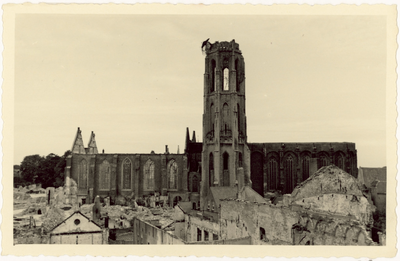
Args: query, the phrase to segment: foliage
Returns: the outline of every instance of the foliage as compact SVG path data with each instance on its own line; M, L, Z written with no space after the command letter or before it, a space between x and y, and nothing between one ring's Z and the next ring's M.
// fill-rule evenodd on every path
M137 205L140 206L145 206L145 202L142 198L138 198L136 201Z
M50 187L58 187L63 185L64 181L64 169L66 165L66 157L72 152L66 151L62 157L52 153L44 157L38 155L34 155L26 156L21 163L20 168L22 180L22 183L27 184L36 184L41 183L43 188Z
M381 211L377 210L373 213L373 217L374 221L373 226L380 231L386 231L386 213L385 211Z

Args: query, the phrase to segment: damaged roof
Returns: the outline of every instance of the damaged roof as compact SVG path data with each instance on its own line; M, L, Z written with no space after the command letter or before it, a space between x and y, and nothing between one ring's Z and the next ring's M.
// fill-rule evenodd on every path
M351 175L334 165L330 165L321 168L307 179L298 185L297 185L291 195L293 200L296 201L300 199L305 198L311 197L323 194L329 194L333 193L338 194L345 194L359 196L363 196L362 191L362 187L359 181Z
M368 188L370 188L374 185L377 185L373 183L375 181L386 182L386 176L387 172L386 167L378 168L372 168L360 167L358 177L359 181L363 184Z

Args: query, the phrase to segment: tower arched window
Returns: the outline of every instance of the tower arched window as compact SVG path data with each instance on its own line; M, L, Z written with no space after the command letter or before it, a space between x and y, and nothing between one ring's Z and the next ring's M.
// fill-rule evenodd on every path
M223 123L221 127L225 135L228 135L228 131L230 131L230 127L229 122L230 122L229 113L229 105L226 103L224 103L222 110L222 117Z
M243 167L243 163L242 154L243 153L239 152L239 156L238 163L239 167Z
M78 175L79 175L78 182L78 187L81 188L87 188L88 171L87 164L86 160L84 159L80 162L79 166L79 170Z
M236 91L239 92L240 92L239 74L239 61L237 58L235 61L236 80Z
M144 183L145 189L150 190L154 190L154 167L155 169L154 162L150 159L148 159L145 164L144 167Z
M228 170L229 166L229 155L226 151L223 155L223 170Z
M174 159L169 162L168 173L168 188L171 189L177 189L178 170L178 166Z
M127 158L126 157L122 164L122 189L125 190L131 190L132 188L132 165L131 161Z
M238 103L237 106L237 123L238 125L237 128L240 136L241 127L241 123L240 112L240 107Z
M227 68L226 67L223 71L223 89L224 91L228 91L229 89L229 69Z
M216 87L216 64L215 60L212 60L211 63L211 80L210 89L210 93L214 92Z
M230 182L229 165L229 154L226 152L224 152L223 155L223 169L222 182L222 186L230 186Z
M100 164L99 171L100 169L99 182L99 189L102 190L109 190L110 188L110 173L111 171L109 162L106 160L105 160Z
M214 104L211 104L210 109L210 127L211 131L214 131L214 126L215 122L214 124L215 118L215 109Z
M214 158L213 153L210 153L209 156L209 186L211 187L213 185L214 179Z

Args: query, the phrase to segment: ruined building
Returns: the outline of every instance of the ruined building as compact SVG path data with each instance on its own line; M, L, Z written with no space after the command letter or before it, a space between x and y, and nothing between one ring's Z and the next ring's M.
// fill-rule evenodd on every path
M293 202L286 197L285 206L291 209L286 214L281 209L278 215L289 215L293 219L283 219L292 225L299 220L305 230L315 234L315 224L324 219L313 220L312 214L293 214L293 208L306 208L298 201L299 185L311 184L310 176L322 167L335 165L340 170L347 175L344 179L353 181L357 176L357 152L354 143L344 142L252 143L247 142L245 67L244 58L238 44L233 40L229 42L205 43L204 100L202 142L196 141L195 133L191 139L187 128L184 154L171 154L166 147L165 153L136 154L99 153L93 131L87 147L84 147L79 127L72 148L72 154L67 160L66 175L67 199L71 202L92 203L95 196L115 198L122 196L132 196L136 198L156 194L168 197L168 203L173 206L180 202L188 202L192 211L190 215L186 210L186 231L182 232L187 242L204 238L223 239L246 237L255 237L272 242L296 243L296 239L285 238L293 231L291 226L281 238L274 239L262 236L265 231L253 228L253 234L243 229L254 225L241 223L244 220L234 220L245 211L239 207L245 201L251 199L253 204L262 204L255 211L261 212L276 208L274 204L267 206L269 201L263 198L269 194L292 194ZM343 199L343 195L350 196L349 200L360 201L362 196L358 191L350 195L340 192L325 192L321 186L321 193L312 196L322 200L328 200L326 195L332 196L329 200ZM228 225L228 220L235 223L235 235L230 234L232 225ZM263 218L261 214L254 214L252 219ZM308 236L314 238L310 242L319 242L316 236ZM370 210L363 209L365 213L367 220ZM232 199L237 206L233 207L228 199ZM196 210L202 210L202 215L195 214ZM268 224L264 229L270 228L275 224ZM241 196L244 201L236 202ZM307 220L311 220L312 225L308 225Z

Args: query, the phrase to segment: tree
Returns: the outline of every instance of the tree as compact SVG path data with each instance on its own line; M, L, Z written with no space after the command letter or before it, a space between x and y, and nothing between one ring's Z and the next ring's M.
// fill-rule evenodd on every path
M41 165L44 160L45 159L37 154L35 155L26 156L22 162L21 163L20 168L21 172L21 176L24 181L28 183L35 183L39 173Z
M72 153L70 151L66 151L62 157L59 156L53 153L51 153L45 157L42 157L38 155L31 155L25 157L21 164L21 175L23 182L28 184L37 183L41 183L43 188L50 187L58 187L63 185L64 181L64 169L66 165L66 157Z
M66 159L70 154L71 156L71 151L69 150L64 153L64 154L59 160L55 167L54 188L55 187L63 186L64 184L64 170L66 166Z

